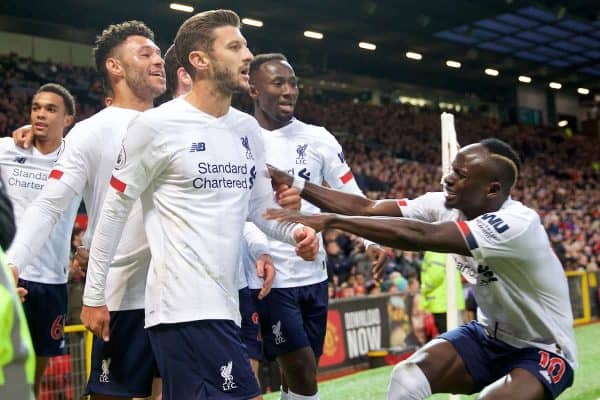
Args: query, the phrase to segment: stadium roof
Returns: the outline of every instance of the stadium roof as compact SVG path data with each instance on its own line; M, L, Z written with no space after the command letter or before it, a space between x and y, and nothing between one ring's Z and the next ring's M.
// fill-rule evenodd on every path
M193 5L195 12L216 8L231 8L243 17L262 21L263 27L245 26L244 31L254 52L284 52L295 65L311 66L315 73L326 72L330 75L350 73L464 92L473 92L487 97L504 96L516 83L519 75L532 77L532 84L547 88L550 81L561 82L564 91L572 93L579 87L586 87L596 94L600 92L600 5L594 0L545 1L499 0L474 1L470 0L422 0L413 2L393 0L354 0L336 1L298 0L280 1L258 0L179 0L182 4ZM34 1L6 0L0 4L0 14L33 20L35 24L9 24L13 30L35 29L41 21L72 27L77 30L54 27L43 35L91 42L93 35L108 24L130 19L139 19L148 23L156 32L160 44L165 45L172 41L178 25L191 14L171 10L167 0L80 0ZM307 38L302 33L307 30L323 33L321 40ZM373 52L359 47L359 41L377 45ZM458 69L447 68L446 60L457 60L462 66ZM423 58L419 61L405 57L408 51L419 53ZM498 76L485 75L486 68L498 71ZM6 18L1 18L0 29L5 25Z

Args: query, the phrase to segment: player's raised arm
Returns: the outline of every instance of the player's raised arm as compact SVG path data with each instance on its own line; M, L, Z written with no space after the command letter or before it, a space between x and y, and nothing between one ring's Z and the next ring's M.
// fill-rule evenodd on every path
M297 188L300 192L302 198L310 202L325 211L347 215L380 216L403 216L395 200L388 200L374 201L356 194L348 193L314 184L300 178L294 177L269 165L269 170L274 186L285 185Z

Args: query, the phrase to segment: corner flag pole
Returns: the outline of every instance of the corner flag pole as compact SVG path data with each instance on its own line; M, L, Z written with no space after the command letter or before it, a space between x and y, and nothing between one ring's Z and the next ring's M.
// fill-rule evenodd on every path
M459 145L457 140L453 114L445 112L441 114L441 137L442 159L442 185L444 177L452 171L451 164L455 157L459 149ZM456 278L457 269L453 258L449 253L446 258L446 279L447 313L446 318L448 331L458 326L458 312L456 302L457 297ZM459 395L450 395L449 399L460 399Z

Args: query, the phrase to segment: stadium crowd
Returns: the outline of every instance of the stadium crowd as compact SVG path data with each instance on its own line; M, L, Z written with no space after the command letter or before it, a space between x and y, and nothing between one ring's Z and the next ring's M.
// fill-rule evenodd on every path
M497 119L473 113L461 113L455 120L460 143L470 143L484 137L495 136L512 144L524 160L519 180L513 190L513 197L538 210L556 251L566 270L596 271L600 264L600 162L597 156L598 144L588 137L570 136L556 129L504 123ZM318 99L305 97L297 104L296 115L301 120L325 127L336 135L361 189L371 198L413 198L423 192L440 190L440 110L397 104L371 105L363 103L331 101L320 95ZM40 85L49 81L63 84L77 96L78 120L87 118L103 106L104 95L101 82L93 68L76 67L49 62L39 62L11 54L0 56L0 136L8 136L16 128L28 123L31 96ZM388 291L411 292L419 290L418 279L422 254L388 249L388 259L383 282L375 282L370 273L370 266L361 243L356 237L336 231L328 231L324 237L328 258L327 263L330 279L330 298L347 297ZM82 226L75 226L74 242L80 237ZM241 99L242 108L248 108L249 102ZM82 276L73 276L74 282L81 282ZM69 313L76 319L78 310Z

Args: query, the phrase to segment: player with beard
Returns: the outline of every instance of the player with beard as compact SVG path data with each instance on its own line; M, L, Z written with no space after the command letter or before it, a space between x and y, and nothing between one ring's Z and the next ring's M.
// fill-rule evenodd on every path
M176 55L193 80L192 92L143 113L129 127L125 135L123 152L128 158L115 169L91 247L89 269L94 271L95 280L86 282L86 304L105 302L102 273L112 258L129 212L136 199L141 197L147 235L153 253L146 291L146 325L163 381L163 395L169 399L237 399L260 398L260 392L240 337L238 293L239 245L245 220L249 219L271 236L296 244L298 254L307 259L314 259L319 248L314 230L301 225L267 222L261 216L266 208L276 206L264 158L259 126L253 118L231 107L231 98L234 91L248 89L248 71L252 55L240 30L239 17L232 11L218 10L204 12L191 17L182 24L175 38ZM100 318L90 324L93 331L101 330L107 319Z
M294 253L294 247L271 239L269 244L277 272L271 292L268 297L257 303L258 307L265 354L269 360L277 359L282 371L282 399L293 398L318 399L317 380L318 360L322 353L326 329L328 301L328 279L325 264L326 255L322 246L318 258L309 262L299 259ZM283 54L262 54L255 57L250 66L250 95L254 102L254 115L261 127L267 162L298 177L320 184L327 182L331 187L363 196L345 160L342 149L335 137L324 128L304 123L294 118L294 112L299 93L295 72ZM368 253L375 256L374 271L378 272L385 259L384 250L368 242ZM301 207L303 211L318 212L318 208L303 200ZM260 289L259 282L250 275L249 282L251 289ZM290 194L279 191L279 198L288 198Z
M270 255L268 241L263 233L251 223L246 223L244 227L244 239L241 243L241 253L249 255L240 261L239 284L239 299L241 319L241 335L243 342L247 349L254 376L259 380L258 368L259 362L262 358L262 343L258 326L258 315L256 301L251 295L246 274L256 274L258 279L262 281L262 285L259 297L262 299L270 290L275 273L275 269ZM190 76L176 57L174 45L171 45L164 54L167 91L156 101L160 104L175 98L188 94L192 88L192 82ZM298 206L299 210L300 198L297 194L296 196L286 196L286 202L292 206Z
M70 249L69 241L74 220L80 201L77 197L69 205L44 245L41 254L19 270L19 286L27 290L28 294L23 306L30 330L36 355L36 369L34 390L37 395L42 377L51 357L63 355L66 351L63 330L67 309L67 270ZM42 86L33 97L31 108L31 116L33 143L28 149L19 148L11 138L0 138L0 162L2 179L6 182L7 192L14 205L18 228L23 230L22 217L26 208L42 190L61 150L64 131L73 124L75 115L75 100L68 90L57 84L50 83Z
M538 213L511 198L510 193L517 180L520 167L519 157L509 145L497 139L486 139L461 149L452 163L452 172L444 178L444 192L428 193L413 200L388 200L372 201L307 183L301 195L323 209L350 215L405 217L401 218L344 217L336 214L304 215L282 210L269 210L270 217L303 223L316 229L335 228L362 235L383 244L412 251L427 250L453 254L459 268L472 274L477 280L474 290L479 308L478 319L441 335L420 349L407 360L397 364L392 373L388 394L388 400L422 400L435 393L479 394L479 399L514 399L539 400L557 397L573 383L573 370L577 365L572 313L567 282L562 265L554 253ZM293 178L281 171L273 171L273 179L278 183L290 183Z
M128 154L120 153L123 135L130 122L143 111L152 107L154 99L165 91L164 65L159 49L154 43L154 33L140 21L130 21L110 26L96 39L94 51L96 67L112 91L113 103L93 116L76 124L65 140L65 149L51 173L45 188L27 210L23 218L23 228L19 231L11 249L10 262L15 265L27 265L37 255L50 232L72 199L82 194L88 212L89 222L83 242L88 247L98 220L102 203L108 187L113 167L124 163ZM114 399L149 396L156 367L147 334L144 329L144 288L151 255L143 228L141 204L137 201L125 227L125 232L114 257L110 259L105 307L85 300L81 318L85 325L90 318L107 310L112 313L112 323L95 332L99 337L94 339L92 355L92 369L87 389L93 399ZM87 285L94 284L95 276L89 273Z

